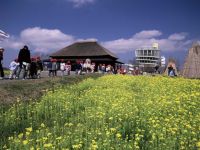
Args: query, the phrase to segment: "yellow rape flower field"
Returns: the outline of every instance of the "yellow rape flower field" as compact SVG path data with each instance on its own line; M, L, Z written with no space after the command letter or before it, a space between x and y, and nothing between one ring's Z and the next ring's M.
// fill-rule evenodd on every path
M8 149L19 150L26 149L35 150L50 149L71 150L86 149L90 150L101 149L108 150L112 149L121 150L129 150L135 149L152 150L191 149L200 149L200 80L192 80L180 78L157 77L137 76L108 75L95 79L87 79L77 84L60 88L53 91L48 91L39 101L28 103L17 102L13 107L6 111L0 113L1 133L1 149Z

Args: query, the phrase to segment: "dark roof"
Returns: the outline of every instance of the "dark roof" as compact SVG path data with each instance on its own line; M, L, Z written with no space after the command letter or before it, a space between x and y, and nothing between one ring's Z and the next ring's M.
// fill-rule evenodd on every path
M108 56L108 55L117 59L117 56L96 42L77 42L64 48L50 55L50 57L58 56L56 57L63 56L61 57L65 56L69 57L69 56L73 57L82 56Z

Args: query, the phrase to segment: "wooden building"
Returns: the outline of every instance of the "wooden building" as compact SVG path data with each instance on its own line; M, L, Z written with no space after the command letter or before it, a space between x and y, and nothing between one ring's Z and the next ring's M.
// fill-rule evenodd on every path
M118 57L114 54L96 42L92 42L90 41L88 42L77 42L73 44L61 49L54 53L49 56L54 59L55 59L59 60L58 61L63 59L66 61L70 61L72 65L76 63L78 59L78 61L83 61L83 63L86 59L90 59L92 63L95 63L97 67L99 64L112 65L113 67L117 64L115 63L121 63L117 61Z

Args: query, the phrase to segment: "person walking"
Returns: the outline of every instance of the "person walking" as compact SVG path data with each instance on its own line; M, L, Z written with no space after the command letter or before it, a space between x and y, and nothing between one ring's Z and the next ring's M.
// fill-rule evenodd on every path
M12 61L9 66L10 72L9 79L11 79L16 78L17 74L17 69L18 71L19 64L17 59L16 59Z
M27 78L28 71L30 66L31 61L30 54L30 49L29 51L28 46L25 45L19 52L18 56L19 66L18 79L19 77L22 69L23 71L23 80Z
M0 77L1 81L4 77L3 63L3 55L4 49L2 48L0 48Z

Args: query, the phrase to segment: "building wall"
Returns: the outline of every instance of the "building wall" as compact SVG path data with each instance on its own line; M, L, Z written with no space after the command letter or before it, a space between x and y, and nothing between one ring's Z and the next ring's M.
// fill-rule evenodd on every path
M139 65L146 65L146 64L154 66L160 63L160 50L154 49L138 49L135 51L136 59L136 60Z
M139 66L140 67L142 71L151 73L155 72L155 66L159 65L160 67L161 63L160 49L157 48L159 47L151 47L149 48L143 48L135 50L136 61Z

